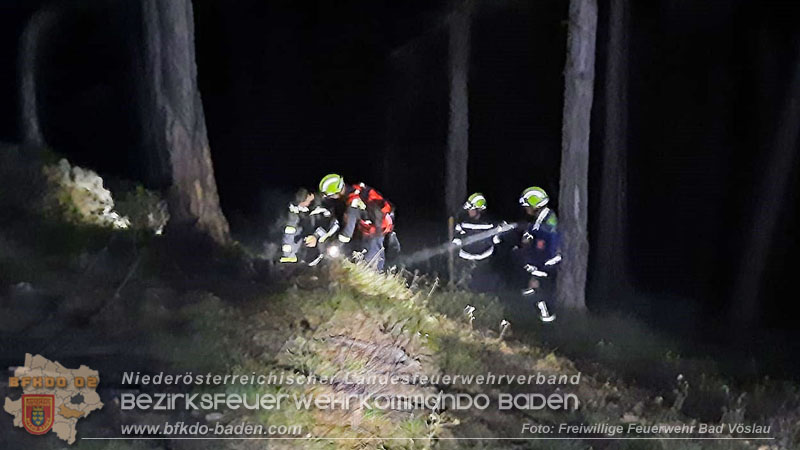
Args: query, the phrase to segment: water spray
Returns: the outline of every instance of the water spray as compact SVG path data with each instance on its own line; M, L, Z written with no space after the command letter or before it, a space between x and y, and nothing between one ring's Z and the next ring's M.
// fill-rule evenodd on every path
M446 253L453 248L461 248L470 244L492 238L502 233L509 231L518 227L519 225L515 223L510 224L505 223L496 227L461 240L460 244L449 242L431 248L427 248L414 252L401 260L406 265L411 265L426 261L432 258Z

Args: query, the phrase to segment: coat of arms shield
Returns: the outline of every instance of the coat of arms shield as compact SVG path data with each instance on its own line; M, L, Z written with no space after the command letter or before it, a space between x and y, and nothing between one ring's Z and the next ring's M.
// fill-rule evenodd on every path
M50 394L22 394L22 420L23 426L30 434L39 435L47 433L52 427L54 422L55 404L54 395Z

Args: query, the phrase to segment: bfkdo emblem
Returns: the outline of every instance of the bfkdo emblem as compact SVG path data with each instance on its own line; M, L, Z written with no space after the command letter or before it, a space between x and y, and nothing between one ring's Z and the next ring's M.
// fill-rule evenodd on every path
M49 432L54 423L55 403L54 395L36 394L23 394L21 399L22 401L22 419L23 427L30 433L36 435L41 435Z

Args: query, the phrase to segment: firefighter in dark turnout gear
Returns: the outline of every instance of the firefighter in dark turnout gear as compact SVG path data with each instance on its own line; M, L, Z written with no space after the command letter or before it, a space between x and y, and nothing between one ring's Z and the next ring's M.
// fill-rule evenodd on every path
M539 310L541 320L547 322L553 321L556 317L551 312L545 300L550 298L554 293L554 287L556 268L561 260L560 249L560 239L557 227L557 217L554 211L547 207L550 199L543 189L535 186L525 189L522 193L519 201L525 212L528 221L519 228L518 246L516 250L517 262L524 271L527 282L522 292L523 295L534 299Z
M339 244L364 252L364 259L379 270L383 269L385 261L385 251L384 242L390 243L399 250L399 244L394 233L394 207L376 190L362 183L351 185L346 185L343 178L337 174L328 174L320 181L319 188L321 193L328 199L337 199L343 202L345 206L338 236Z
M482 292L490 291L496 284L497 280L493 279L492 273L489 263L489 259L494 252L495 245L500 243L500 227L488 218L486 213L487 203L485 196L479 192L470 195L464 205L455 225L453 244L459 247L458 252L458 284L465 284L471 289Z
M300 189L295 196L294 201L290 203L285 227L283 231L280 263L289 263L306 262L311 266L315 265L321 260L319 248L339 230L339 224L332 212L323 205L323 201L312 193L305 189Z
M463 210L455 227L453 243L460 247L458 255L462 260L481 261L488 259L494 251L494 245L500 243L497 235L475 240L479 235L497 227L485 215L487 204L485 197L480 193L475 193L470 196L463 206Z

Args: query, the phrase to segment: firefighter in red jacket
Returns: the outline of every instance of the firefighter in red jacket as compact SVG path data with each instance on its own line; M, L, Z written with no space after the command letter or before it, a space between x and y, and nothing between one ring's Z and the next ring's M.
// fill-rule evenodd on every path
M399 251L399 245L394 230L394 207L376 190L362 183L354 185L346 185L343 178L337 174L328 174L319 182L319 189L323 196L330 199L339 199L343 201L345 208L338 237L339 243L364 252L364 259L379 270L383 269L386 256L386 251L384 243L394 251Z

